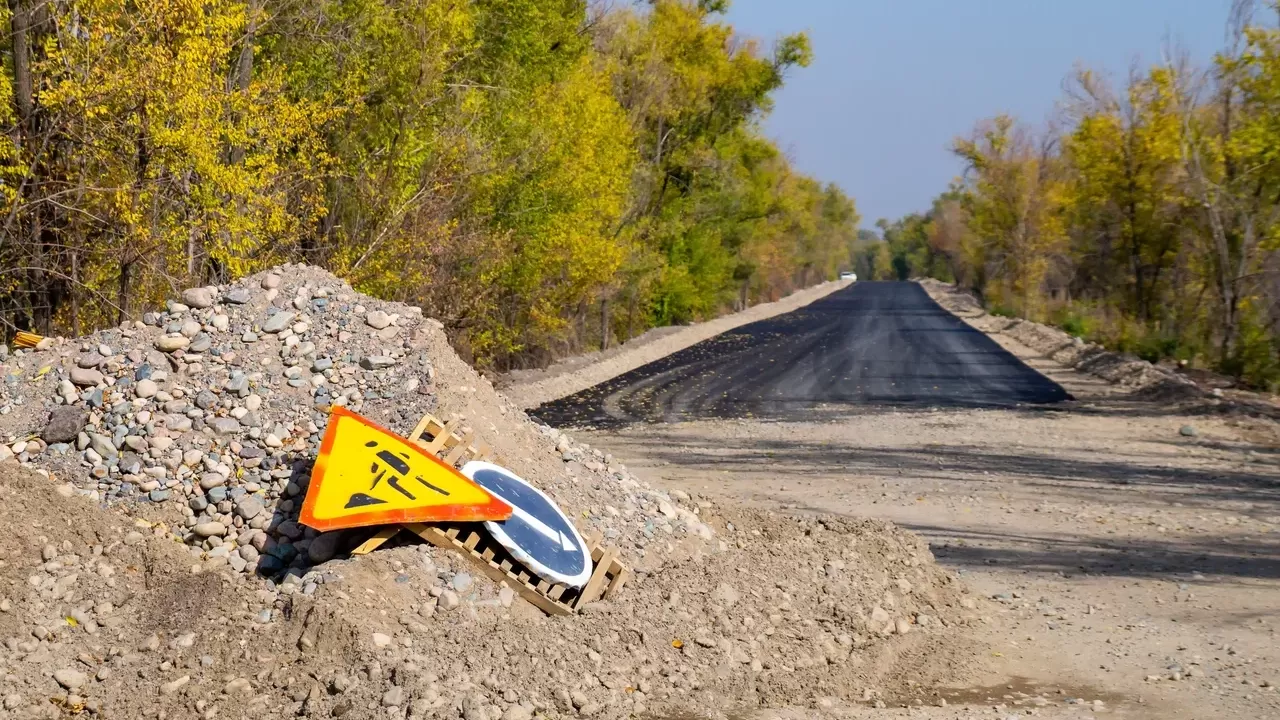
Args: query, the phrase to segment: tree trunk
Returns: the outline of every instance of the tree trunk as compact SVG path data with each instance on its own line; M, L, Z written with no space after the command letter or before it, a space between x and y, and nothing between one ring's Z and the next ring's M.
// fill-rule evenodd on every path
M235 75L235 88L242 93L247 93L250 87L253 72L254 48L262 7L262 0L250 0L247 9L248 22L244 39L238 59ZM245 155L245 147L232 147L230 154L230 160L233 165L242 163Z
M600 345L601 351L607 350L609 346L610 334L610 322L609 299L605 296L601 301L601 341Z
M12 41L13 45L14 91L20 127L20 136L29 134L32 130L31 123L34 107L33 82L31 68L31 11L29 5L30 0L10 0Z
M117 303L118 307L118 323L123 323L128 319L129 289L132 262L122 262L120 268Z

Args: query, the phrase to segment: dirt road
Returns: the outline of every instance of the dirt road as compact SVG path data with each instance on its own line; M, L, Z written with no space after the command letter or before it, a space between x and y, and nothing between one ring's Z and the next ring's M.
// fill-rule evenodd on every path
M989 659L957 672L948 709L921 710L939 718L1062 712L1138 718L1280 718L1280 639L1280 433L1271 421L1205 415L1179 416L1163 406L1136 402L1072 370L1027 355L1024 359L1078 397L1077 402L1035 407L993 409L910 405L844 406L806 421L742 419L630 425L576 435L611 452L640 476L665 487L767 507L888 519L925 535L938 559L995 602L978 640L989 646ZM971 706L972 716L956 712L956 704Z

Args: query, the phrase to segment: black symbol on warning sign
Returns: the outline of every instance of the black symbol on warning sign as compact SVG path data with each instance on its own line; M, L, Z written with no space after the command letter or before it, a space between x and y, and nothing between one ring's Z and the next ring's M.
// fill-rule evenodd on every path
M396 453L389 450L379 450L370 464L372 480L369 492L373 493L385 479L387 486L404 496L408 500L413 501L418 498L403 485L412 470L406 461L411 457L408 453ZM345 506L346 509L383 504L389 502L364 492L359 492L352 494ZM411 478L429 489L445 496L451 495L448 491L432 484L416 474ZM365 443L366 448L375 448L379 445L376 440Z

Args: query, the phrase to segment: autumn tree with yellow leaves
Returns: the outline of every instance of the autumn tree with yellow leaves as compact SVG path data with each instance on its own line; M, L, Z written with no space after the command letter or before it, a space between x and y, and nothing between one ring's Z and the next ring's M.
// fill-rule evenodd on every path
M767 50L723 23L724 0L655 0L641 9L600 9L579 0L252 0L218 3L183 0L12 0L0 18L8 27L0 119L6 131L0 141L0 328L79 333L137 315L182 287L229 280L282 261L319 263L376 296L417 303L445 323L457 347L479 365L501 369L543 363L557 355L626 339L654 325L700 319L829 278L848 262L858 213L841 191L798 174L757 128L788 71L807 65L811 52L803 35L784 38Z
M1280 31L1274 25L1275 7L1251 0L1239 0L1233 5L1231 41L1208 68L1198 69L1176 53L1153 67L1133 69L1118 88L1101 75L1080 68L1069 79L1060 117L1040 132L1006 115L984 122L954 145L965 173L928 213L886 224L884 253L905 263L901 276L929 274L955 280L982 296L992 311L1060 324L1075 334L1156 361L1179 361L1222 371L1258 387L1280 387L1280 117ZM944 253L946 266L928 267L917 249L927 245Z

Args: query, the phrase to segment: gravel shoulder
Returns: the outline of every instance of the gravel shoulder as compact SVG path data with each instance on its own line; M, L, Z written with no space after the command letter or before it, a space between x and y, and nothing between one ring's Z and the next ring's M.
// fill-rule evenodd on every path
M530 409L549 401L572 395L737 327L798 309L849 285L852 281L832 281L798 291L778 301L759 304L745 310L700 323L676 328L657 328L608 351L587 354L559 361L545 370L513 372L498 380L497 384L504 394L523 409Z

